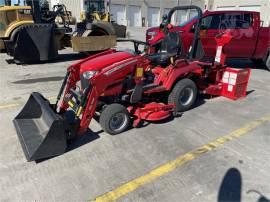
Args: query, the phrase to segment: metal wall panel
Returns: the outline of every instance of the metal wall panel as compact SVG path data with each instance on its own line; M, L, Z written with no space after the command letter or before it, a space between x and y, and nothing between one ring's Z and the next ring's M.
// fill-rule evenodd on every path
M80 14L83 9L83 0L59 0L59 3L65 4L67 8L67 10L70 10L71 11L73 16L76 17L77 21L81 20L80 19Z
M147 18L148 22L148 26L152 27L154 26L158 26L160 23L160 8L158 7L148 7L148 16Z
M111 4L110 11L111 16L112 14L112 20L116 22L121 25L127 25L126 14L126 7L125 5L117 4Z

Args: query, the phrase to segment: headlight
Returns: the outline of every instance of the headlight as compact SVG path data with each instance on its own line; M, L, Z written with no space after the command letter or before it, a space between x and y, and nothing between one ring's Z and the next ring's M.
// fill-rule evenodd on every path
M83 77L88 80L89 79L96 75L98 72L99 71L87 71L83 73Z
M147 35L148 40L152 40L157 34L157 32L151 31L153 32L148 32Z

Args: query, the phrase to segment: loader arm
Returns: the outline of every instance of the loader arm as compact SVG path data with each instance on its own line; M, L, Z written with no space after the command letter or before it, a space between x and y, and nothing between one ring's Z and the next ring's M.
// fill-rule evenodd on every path
M82 81L82 74L81 65L86 62L95 58L115 52L115 50L109 50L104 52L91 56L76 63L68 68L67 78L64 80L58 96L58 101L63 93L63 98L60 104L60 111L65 111L71 108L75 113L76 118L79 122L78 134L83 134L87 130L96 110L97 105L99 97L105 93L108 88L110 93L112 91L108 84L118 84L120 87L120 91L117 87L120 93L122 88L121 83L125 77L119 77L116 75L121 74L125 75L134 71L133 64L139 61L135 58L131 58L121 62L113 65L103 70L94 78L88 80L88 86L85 88L78 91L77 87L77 83ZM122 67L119 70L118 67ZM76 97L76 100L72 99Z
M76 87L76 84L79 80L80 82L80 65L85 62L94 58L104 55L112 53L115 50L108 50L88 57L79 61L68 67L67 72L68 76L63 82L62 88L60 90L58 95L56 104L58 104L58 102L60 99L63 92L64 90L64 97L69 93L71 89ZM60 110L62 110L64 111L68 109L69 105L63 99L60 105Z

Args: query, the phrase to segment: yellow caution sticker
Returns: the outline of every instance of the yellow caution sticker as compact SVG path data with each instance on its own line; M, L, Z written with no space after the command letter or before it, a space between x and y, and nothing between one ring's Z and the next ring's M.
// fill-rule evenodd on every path
M81 114L82 110L82 106L81 105L78 109L76 114L78 118Z
M70 100L68 103L68 104L72 109L74 107L74 103Z
M136 69L136 77L143 77L143 68L139 67Z

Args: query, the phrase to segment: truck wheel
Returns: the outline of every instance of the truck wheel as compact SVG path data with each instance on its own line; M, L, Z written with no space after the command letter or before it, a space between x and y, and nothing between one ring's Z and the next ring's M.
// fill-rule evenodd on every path
M114 103L115 104L108 105L102 112L100 116L99 122L103 130L108 133L114 135L118 134L125 131L129 126L130 124L130 118L129 113L126 108L122 105Z
M266 67L269 72L270 70L270 54L269 54L267 59L266 62Z
M258 63L258 65L263 64L263 60L261 59L251 59L252 62L257 65Z
M191 80L186 78L181 80L176 83L173 89L169 95L168 99L168 103L171 103L176 105L176 111L179 112L183 112L189 110L193 105L196 100L197 96L197 88L195 83Z

